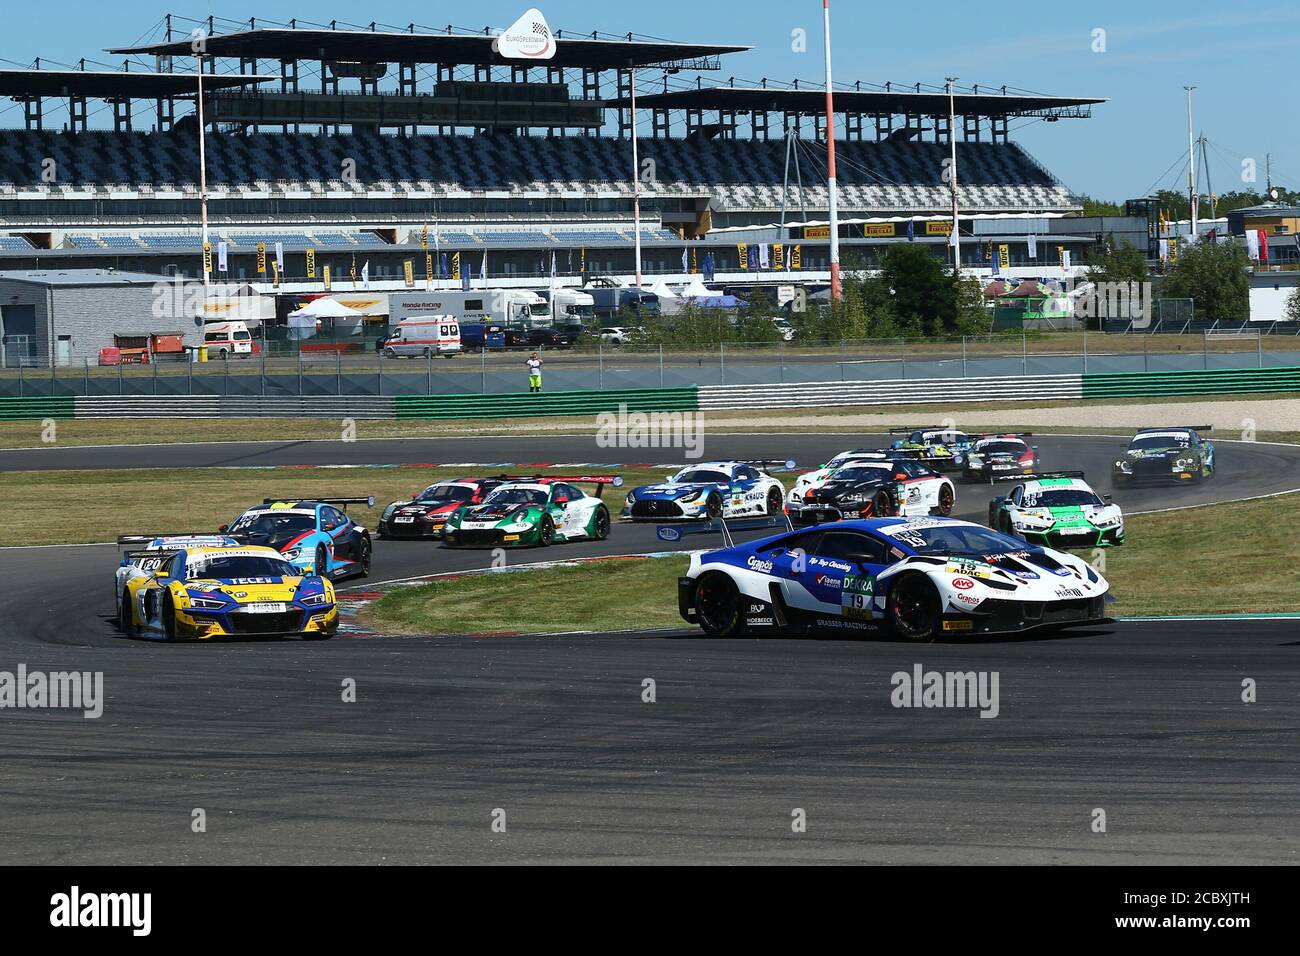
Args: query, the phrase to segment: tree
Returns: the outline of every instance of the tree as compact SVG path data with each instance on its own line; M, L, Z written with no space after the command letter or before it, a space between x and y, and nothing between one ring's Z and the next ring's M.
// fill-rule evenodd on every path
M1285 310L1285 321L1300 323L1300 287L1297 288L1291 292L1286 301Z
M1196 320L1242 323L1249 320L1249 263L1245 249L1236 244L1202 241L1180 247L1178 258L1172 270L1160 285L1159 294L1161 298L1189 298L1193 300Z
M929 336L951 333L956 330L958 314L955 278L940 260L923 245L907 243L896 243L886 247L881 255L878 282L889 292L893 312L904 334Z
M1113 235L1107 235L1089 251L1086 261L1090 268L1089 275L1091 281L1099 283L1106 282L1123 283L1148 281L1149 271L1144 253L1129 242L1118 242Z
M1082 210L1081 215L1085 217L1116 216L1122 216L1124 211L1120 204L1108 201L1095 199L1086 195L1081 197Z

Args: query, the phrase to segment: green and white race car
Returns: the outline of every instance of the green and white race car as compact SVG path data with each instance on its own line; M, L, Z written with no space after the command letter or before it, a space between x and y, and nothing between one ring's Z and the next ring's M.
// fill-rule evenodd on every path
M460 507L449 516L443 530L443 543L450 547L504 547L547 546L558 541L607 538L611 523L610 512L600 495L605 485L622 486L622 476L539 477L511 478L491 492L481 505ZM595 484L597 495L588 495L576 487L576 483Z
M1033 544L1040 544L1055 549L1110 547L1123 544L1125 534L1121 508L1095 492L1085 481L1083 472L1058 472L1025 476L1006 496L994 499L989 505L989 527L1018 536Z

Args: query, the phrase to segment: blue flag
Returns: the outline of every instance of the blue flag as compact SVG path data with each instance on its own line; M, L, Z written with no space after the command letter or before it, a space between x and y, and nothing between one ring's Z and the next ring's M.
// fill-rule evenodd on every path
M470 271L466 268L462 268L461 274L462 290L466 292L470 291L471 285Z
M440 255L438 278L443 279L449 275L449 268L448 257L446 253Z
M909 242L914 241L914 222L910 218L907 222L907 238Z

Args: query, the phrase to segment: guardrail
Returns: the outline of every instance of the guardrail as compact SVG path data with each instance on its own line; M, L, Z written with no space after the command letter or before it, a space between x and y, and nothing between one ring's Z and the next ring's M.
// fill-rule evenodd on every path
M398 396L395 400L397 419L468 419L591 415L624 407L633 411L696 411L699 407L698 386L677 388L567 391L544 393L476 394L421 396Z
M1186 370L1155 372L1111 373L1090 373L1082 376L1083 398L1164 396L1169 395L1202 395L1300 390L1300 367L1286 366L1273 368L1251 369Z
M70 419L74 417L74 399L70 396L58 396L54 397L10 398L0 398L0 421L40 420L47 419Z
M765 408L913 404L933 402L1006 401L1078 399L1083 397L1082 375L1067 375L810 383L785 385L745 386L702 386L699 390L699 406L702 410L734 408Z

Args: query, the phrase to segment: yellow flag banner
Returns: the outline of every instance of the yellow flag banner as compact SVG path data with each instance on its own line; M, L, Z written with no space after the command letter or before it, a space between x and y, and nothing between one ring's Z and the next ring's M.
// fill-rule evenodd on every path
M408 259L404 261L404 269L405 285L409 288L414 287L413 261Z
M260 275L265 275L267 271L267 260L265 243L259 242L257 245L257 273Z
M211 274L213 270L212 253L212 247L210 242L203 242L203 266L205 274Z
M739 271L746 271L748 268L748 244L741 243L737 245L739 261Z
M691 273L693 274L698 272L698 250L692 246L691 253Z
M580 247L580 272L585 273L586 271L586 260L585 247Z
M272 260L271 265L274 286L278 288L280 284L280 273L278 263Z
M777 243L773 245L773 256L774 270L779 271L784 270L784 255L785 245Z
M461 280L461 254L458 252L453 252L451 259L451 278L454 280Z
M1062 244L1057 247L1058 255L1058 261L1062 268L1066 267L1065 266L1065 248Z
M426 271L426 281L431 283L434 277L433 273L434 269L433 255L430 253L426 253L425 259Z
M1010 267L1010 256L1009 245L1001 243L998 247L998 258L1000 269L1006 269Z
M357 274L356 257L354 253L351 258L350 275L353 286L355 286L357 282Z
M421 245L424 250L428 250L428 228L427 224L422 225L421 240Z
M801 245L797 244L791 247L790 257L791 269L797 270L801 268Z
M330 291L332 285L331 280L331 272L330 267L327 263L323 268L323 281L325 291Z
M316 257L314 249L308 248L306 251L306 277L309 279L316 279Z

